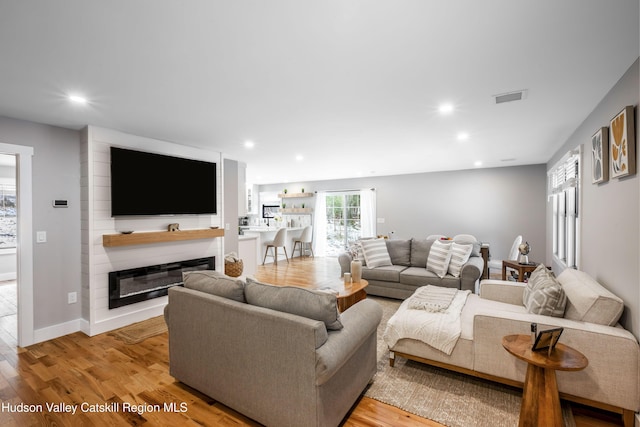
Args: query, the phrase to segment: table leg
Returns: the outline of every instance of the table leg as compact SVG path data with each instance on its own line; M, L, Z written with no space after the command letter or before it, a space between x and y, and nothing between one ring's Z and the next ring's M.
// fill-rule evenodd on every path
M523 393L523 397L519 421L519 427L541 427L554 426L563 427L563 422L557 385L555 370L542 368L529 363L527 370Z
M367 295L365 290L363 289L349 296L345 297L340 297L337 299L338 311L343 312L350 307L360 301L365 299Z
M525 270L523 267L519 267L518 270L518 282L524 282L525 278Z
M502 281L507 280L506 271L507 269L505 264L503 261L502 266Z

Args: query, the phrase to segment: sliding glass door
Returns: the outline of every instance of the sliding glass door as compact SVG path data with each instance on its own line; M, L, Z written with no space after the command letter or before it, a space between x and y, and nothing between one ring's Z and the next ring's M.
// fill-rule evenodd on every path
M352 192L342 192L326 193L326 256L337 256L347 248L356 240L361 237L361 198L359 190Z

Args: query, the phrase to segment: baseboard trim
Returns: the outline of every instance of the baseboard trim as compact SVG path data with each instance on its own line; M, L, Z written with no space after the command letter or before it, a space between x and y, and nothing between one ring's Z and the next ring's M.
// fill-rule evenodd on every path
M34 344L57 338L66 335L77 332L82 330L81 326L82 319L78 319L39 329L34 330Z

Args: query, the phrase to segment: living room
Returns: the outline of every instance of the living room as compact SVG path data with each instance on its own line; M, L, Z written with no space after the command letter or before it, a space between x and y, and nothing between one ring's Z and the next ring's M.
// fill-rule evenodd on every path
M548 131L565 138L549 143L553 136L539 143L548 147L542 160L510 166L508 162L482 167L364 176L350 176L333 179L287 179L284 167L276 167L283 175L263 184L256 181L260 192L280 192L285 188L312 191L376 188L377 198L378 233L403 238L442 234L471 233L490 245L493 258L504 258L515 236L521 234L531 245L530 259L550 265L558 272L562 269L553 256L547 174L568 152L582 146L581 163L579 268L591 275L626 302L621 324L636 336L640 337L640 288L638 284L640 249L640 186L636 175L596 185L591 183L592 170L589 147L592 135L626 106L633 106L637 125L640 94L638 81L639 69L636 49L635 58L619 69L618 75L586 109L586 114L571 121L573 128ZM31 301L21 314L27 319L19 323L24 346L82 331L91 336L162 312L158 303L148 303L141 309L120 310L116 315L107 309L103 287L95 287L90 275L103 271L102 235L127 230L160 230L170 222L180 222L184 228L235 225L236 218L218 215L204 223L187 218L174 221L159 219L140 225L136 221L113 222L104 208L86 209L87 182L101 181L101 173L88 176L89 162L104 163L104 143L175 154L185 150L191 157L206 158L222 165L225 159L251 164L238 152L228 153L215 145L208 149L183 146L169 141L196 141L190 130L176 129L158 119L154 131L136 123L112 121L107 99L116 92L94 102L93 110L99 113L88 121L80 106L69 107L58 100L43 99L38 101L61 117L46 117L39 112L31 114L19 103L0 107L0 140L4 151L20 156L18 178L23 212L30 210L30 214L19 221L22 257L19 270L21 299ZM179 250L189 257L195 253L215 254L219 263L227 249L218 238L213 247L182 245ZM6 40L1 46L5 56L19 63L20 55L15 51L28 52L37 42L28 39L16 47ZM133 251L130 255L118 254L123 269L135 264L131 258L147 256ZM18 78L17 65L1 84L7 93ZM152 255L159 262L169 261L171 249L162 249ZM120 58L117 45L110 52L114 62L124 63L132 58ZM374 146L380 157L384 157L395 143L390 142L386 147ZM52 208L52 200L68 200L68 209ZM46 242L36 243L37 231L46 231ZM220 182L219 213L226 196ZM70 292L78 294L78 303L69 303ZM88 231L87 224L96 220L99 226ZM362 163L356 155L348 160L353 164ZM362 143L357 150L370 150L368 143ZM115 20L118 13L110 10L108 17ZM82 18L72 13L71 19L81 22ZM203 113L190 111L193 117L202 117ZM34 86L40 77L26 83ZM515 141L518 137L519 130L511 134ZM637 6L625 5L637 13ZM572 76L561 77L567 84ZM345 15L357 14L356 8ZM60 80L69 81L70 73ZM260 88L261 79L252 89Z

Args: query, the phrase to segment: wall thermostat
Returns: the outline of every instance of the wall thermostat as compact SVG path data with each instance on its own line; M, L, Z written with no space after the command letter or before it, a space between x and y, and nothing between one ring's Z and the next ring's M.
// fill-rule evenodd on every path
M54 208L67 208L68 206L68 201L66 200L55 199L57 200L53 200L52 203Z

